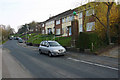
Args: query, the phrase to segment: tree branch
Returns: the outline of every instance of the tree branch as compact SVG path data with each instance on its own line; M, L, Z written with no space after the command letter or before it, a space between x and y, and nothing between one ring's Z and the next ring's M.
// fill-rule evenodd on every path
M108 6L109 5L105 2L103 2L104 4Z
M104 27L105 28L106 27L97 16L93 15L91 16L95 17Z
M114 2L113 2L109 5L110 7L110 11L112 7L112 6Z

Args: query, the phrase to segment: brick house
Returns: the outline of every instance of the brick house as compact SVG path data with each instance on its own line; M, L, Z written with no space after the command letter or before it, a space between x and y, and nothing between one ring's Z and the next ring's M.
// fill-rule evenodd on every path
M39 25L41 25L40 30L41 28L41 34L45 34L46 33L45 26L45 22L43 22Z
M54 34L55 30L55 16L51 17L47 20L45 22L45 30L46 30L45 34Z
M85 6L90 4L87 4L83 5L72 10L76 11L77 15L78 24L78 28L79 30L77 31L81 32L85 32L83 31L90 32L94 30L95 30L95 25L96 19L92 16L90 15L94 14L95 14L95 13L94 9L90 8L88 8L84 10L82 10L84 9L80 7L85 7ZM88 21L85 21L86 20Z
M81 32L93 32L95 29L96 22L96 18L93 17L92 14L96 15L94 8L90 7L86 7L88 8L85 7L90 5L90 3L86 3L88 4L83 5L71 10L71 9L57 15L50 18L43 22L42 29L42 33L49 34L51 32L57 36L64 36L62 37L68 36L66 37L72 36L72 30L71 25L72 27L73 12L75 11L77 15L76 18L77 21L78 19L78 26L73 28L74 29L78 29L75 31L79 31L75 33L77 34ZM93 6L95 7L98 5ZM86 8L83 8L84 7Z
M78 28L78 32L91 31L95 30L94 29L93 27L95 26L95 18L90 15L95 14L95 11L92 9L90 9L82 10L83 9L78 10L79 6L78 8L76 8L72 10L71 9L57 15L52 17L45 21L45 26L46 34L47 34L51 31L53 31L51 32L57 36L63 36L63 37L67 36L71 36L72 34L71 25L73 17L73 11L76 11L77 13L78 26L77 30ZM88 22L84 24L84 23L85 19L85 18L89 19L86 21ZM91 13L91 10L92 10L93 13L89 14L90 11ZM84 25L86 26L86 29L83 28ZM83 11L85 11L85 14L83 14ZM83 5L82 7L86 5L88 4Z
M49 18L48 20L44 21L45 25L45 34L47 34L51 33L51 32L57 36L70 36L71 34L71 24L72 12L74 11L71 10L67 10L69 11L66 11L55 16Z
M58 36L69 36L71 33L71 20L72 16L71 16L73 11L71 10L67 10L69 11L66 11L60 14L56 15L55 22L55 35Z
M36 32L41 34L45 34L45 29L44 22L39 22L38 24L37 22L36 31Z

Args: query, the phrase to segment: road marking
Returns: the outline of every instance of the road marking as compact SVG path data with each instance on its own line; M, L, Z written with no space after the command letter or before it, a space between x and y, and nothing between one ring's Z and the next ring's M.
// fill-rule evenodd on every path
M93 63L86 61L76 59L69 57L70 58L66 58L74 61L75 61L84 63L93 65L101 67L107 68L115 70L120 70L118 68L114 68L112 67L99 64Z
M76 59L71 58L67 58L75 61L81 61Z

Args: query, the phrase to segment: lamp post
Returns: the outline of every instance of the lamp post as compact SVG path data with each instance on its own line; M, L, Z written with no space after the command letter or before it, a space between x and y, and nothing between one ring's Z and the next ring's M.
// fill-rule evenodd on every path
M71 26L72 30L71 29L72 33L72 39L71 44L72 42L71 47L75 47L76 45L75 46L78 35L78 26L77 13L74 11L73 13Z

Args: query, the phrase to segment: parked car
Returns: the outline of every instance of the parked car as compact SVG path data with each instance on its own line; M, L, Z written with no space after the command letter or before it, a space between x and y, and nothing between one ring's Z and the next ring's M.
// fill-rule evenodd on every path
M19 38L18 41L19 43L23 43L23 40Z
M54 41L42 41L40 44L39 48L39 52L40 54L43 53L50 55L48 56L52 56L65 55L66 53L66 49L59 44L58 42Z
M17 40L20 38L16 37L16 41Z
M14 36L14 40L17 40L16 36L15 38Z
M14 38L10 37L9 36L9 40L12 40Z

